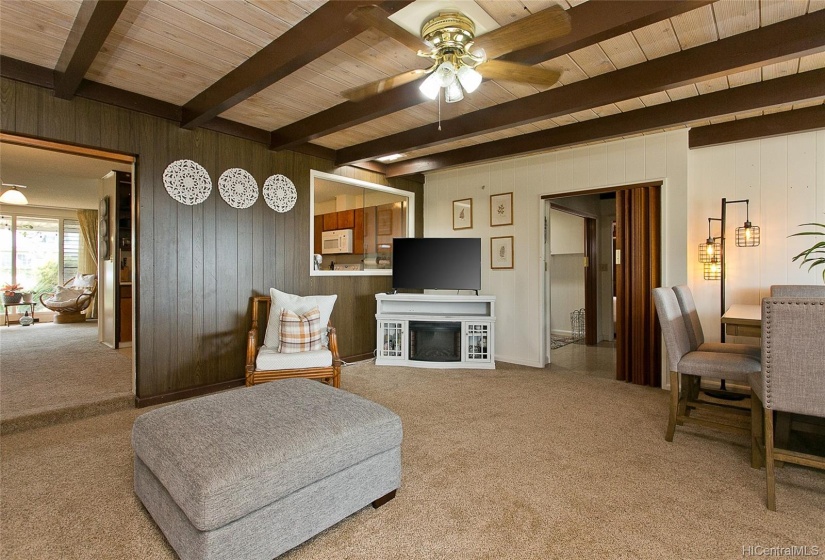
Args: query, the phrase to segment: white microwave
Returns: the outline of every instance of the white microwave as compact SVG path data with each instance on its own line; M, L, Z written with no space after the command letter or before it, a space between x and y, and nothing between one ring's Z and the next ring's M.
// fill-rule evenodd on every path
M322 232L322 254L345 254L353 252L353 229L342 229Z

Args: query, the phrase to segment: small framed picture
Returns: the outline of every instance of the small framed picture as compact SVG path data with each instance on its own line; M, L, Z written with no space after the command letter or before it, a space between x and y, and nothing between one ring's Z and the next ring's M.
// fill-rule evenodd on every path
M514 269L514 236L504 236L502 237L491 237L491 269Z
M453 230L468 229L473 227L472 215L473 209L472 198L457 200L453 201Z
M494 227L497 226L513 225L513 192L508 193L503 193L490 196L490 225Z

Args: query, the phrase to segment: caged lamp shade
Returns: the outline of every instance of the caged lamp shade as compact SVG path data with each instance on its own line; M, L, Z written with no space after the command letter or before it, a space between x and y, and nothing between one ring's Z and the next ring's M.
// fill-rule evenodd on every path
M715 242L713 238L709 238L706 243L701 243L699 246L699 263L709 263L719 258L721 250L721 243Z
M713 260L704 263L703 278L706 280L721 280L721 273L722 269L720 261L717 258Z
M755 247L760 245L760 228L757 226L753 226L750 221L746 221L743 226L736 229L736 245L739 247Z

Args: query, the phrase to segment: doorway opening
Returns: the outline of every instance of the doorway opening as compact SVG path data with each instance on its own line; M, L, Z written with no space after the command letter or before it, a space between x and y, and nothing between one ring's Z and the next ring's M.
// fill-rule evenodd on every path
M3 433L59 421L63 417L133 406L136 383L135 346L104 341L103 326L117 308L117 321L127 315L129 324L122 327L131 340L136 301L130 297L137 261L129 255L127 271L120 269L123 255L102 251L104 245L133 249L136 228L132 186L136 157L3 133L0 137L0 151L3 163L3 182L25 186L26 205L1 205L0 214L0 281L20 284L36 322L30 325L19 322L25 311L22 307L8 307L9 325L2 327L3 344L0 353L3 368L2 425ZM101 213L105 176L116 172L129 178L129 204L115 209L109 223ZM90 282L83 292L93 294L92 302L77 313L73 308L61 315L60 296L85 285L80 282ZM129 287L129 300L114 300L101 289L101 281L112 280Z
M587 369L603 376L642 384L659 385L660 339L650 293L660 282L660 182L544 196L545 298L544 315L546 362L574 368L573 363L587 362ZM559 345L554 339L566 331L571 333L572 343Z

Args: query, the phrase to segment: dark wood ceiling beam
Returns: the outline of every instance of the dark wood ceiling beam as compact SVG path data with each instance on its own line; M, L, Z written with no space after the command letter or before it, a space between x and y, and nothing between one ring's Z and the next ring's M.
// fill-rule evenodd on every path
M710 3L713 0L630 0L626 1L604 0L591 0L567 10L572 22L571 34L501 56L499 60L529 64L536 64L625 33L633 29L672 17ZM271 148L278 150L291 148L295 146L427 101L418 90L418 81L382 93L359 102L347 101L272 132Z
M9 57L5 55L0 55L0 76L22 82L50 89L54 88L54 73L52 69L47 68Z
M820 129L825 129L825 105L821 105L800 109L786 111L717 124L692 128L688 136L690 149L695 148L788 134Z
M62 99L71 99L75 94L80 84L99 52L126 5L127 0L84 0L81 5L54 71L54 86L55 96Z
M184 105L181 126L188 129L199 126L230 108L278 81L356 36L366 28L366 23L348 16L359 4L347 1L341 2L331 1L323 5L222 78ZM409 4L412 0L378 2L379 7L391 14Z
M440 123L442 130L431 124L338 150L338 165L440 144L605 105L716 77L818 52L825 51L825 9L758 29L585 80L463 115Z
M715 0L622 0L591 0L567 10L571 18L572 30L568 35L500 56L499 60L535 65L618 36L657 22L712 4Z
M76 96L180 123L182 107L150 97L104 84L84 79L77 90ZM0 54L0 77L27 83L48 89L54 89L54 72L49 69ZM252 141L268 146L270 131L218 117L203 124L202 128ZM307 143L294 151L334 161L336 154L335 150ZM374 166L360 166L367 169L374 170Z
M453 150L387 165L387 177L428 172L446 167L564 147L595 141L612 139L632 134L637 134L688 123L799 101L825 98L825 69L819 69L787 77L770 80L713 93L698 96L606 117Z

